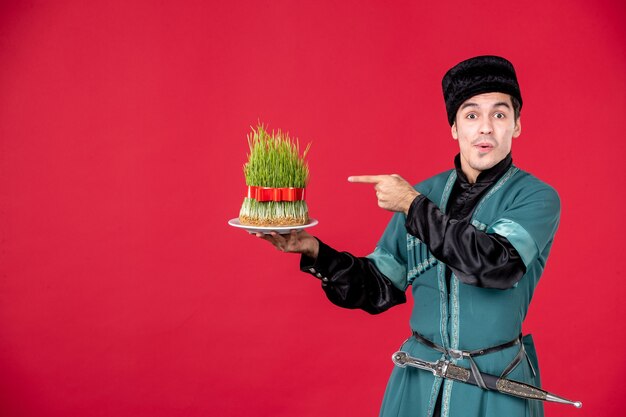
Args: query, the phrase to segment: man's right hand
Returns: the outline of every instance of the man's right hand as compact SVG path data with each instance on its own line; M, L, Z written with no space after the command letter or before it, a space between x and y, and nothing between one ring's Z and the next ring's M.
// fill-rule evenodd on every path
M288 253L299 253L316 260L319 252L319 241L305 231L300 231L292 230L290 234L284 234L282 235L275 232L269 234L255 233L256 237L267 241L279 250Z

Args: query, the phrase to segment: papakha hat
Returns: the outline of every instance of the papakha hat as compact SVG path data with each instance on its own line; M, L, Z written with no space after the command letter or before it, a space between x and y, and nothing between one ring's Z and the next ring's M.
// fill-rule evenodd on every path
M453 126L458 109L464 101L476 95L491 92L498 92L508 94L515 98L519 101L521 110L522 100L521 93L513 65L507 60L498 56L479 56L460 62L445 73L442 82L443 92L449 124Z

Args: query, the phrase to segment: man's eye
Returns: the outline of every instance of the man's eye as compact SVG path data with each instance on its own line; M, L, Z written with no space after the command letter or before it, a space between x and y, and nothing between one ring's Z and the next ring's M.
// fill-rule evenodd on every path
M468 119L475 119L477 118L476 114L472 113L469 114L465 117Z
M494 117L498 119L502 119L505 118L505 114L503 113L495 113Z

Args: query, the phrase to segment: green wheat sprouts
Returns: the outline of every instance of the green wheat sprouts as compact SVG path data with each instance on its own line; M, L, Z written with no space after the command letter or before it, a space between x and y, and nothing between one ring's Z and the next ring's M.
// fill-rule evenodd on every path
M279 130L270 134L264 125L260 124L247 136L250 152L248 156L248 161L243 168L247 186L253 186L277 188L305 188L309 178L309 168L305 160L310 147L310 142L301 154L298 140L292 140L288 133L284 133ZM303 224L308 221L308 209L305 201L272 201L262 202L246 197L242 205L240 213L240 221L247 224L266 225L290 225Z
M255 131L253 127L251 132L247 137L250 150L248 161L244 166L244 172L247 186L255 186L279 188L287 187L304 188L308 181L309 172L308 165L305 160L310 147L310 142L300 157L299 140L292 141L288 133L274 132L270 135L263 125L258 125Z

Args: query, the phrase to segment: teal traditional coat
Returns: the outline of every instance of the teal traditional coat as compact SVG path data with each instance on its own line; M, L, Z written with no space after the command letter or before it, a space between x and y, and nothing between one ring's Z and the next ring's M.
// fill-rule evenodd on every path
M411 285L414 302L410 323L411 328L434 342L447 348L469 350L492 347L515 339L519 334L536 286L543 271L559 221L560 205L558 196L554 189L529 174L512 166L485 194L477 204L472 217L472 225L482 231L505 236L519 253L526 267L526 273L514 287L506 290L487 289L465 284L452 275L449 292L446 284L445 265L433 257L425 243L406 232L404 214L398 213L393 217L373 253L368 256L396 287L405 290ZM380 413L381 417L431 416L440 390L443 390L441 417L457 417L480 416L492 417L543 416L542 402L516 398L461 383L434 377L431 373L413 368L395 368L388 383ZM456 171L452 169L419 184L414 187L444 211L456 177ZM513 371L508 378L540 386L536 353L531 336L527 335L522 341L528 356ZM500 375L521 349L519 345L473 359L482 372ZM411 338L401 348L412 356L431 361L442 359L443 355ZM470 368L467 359L452 361L458 365Z

